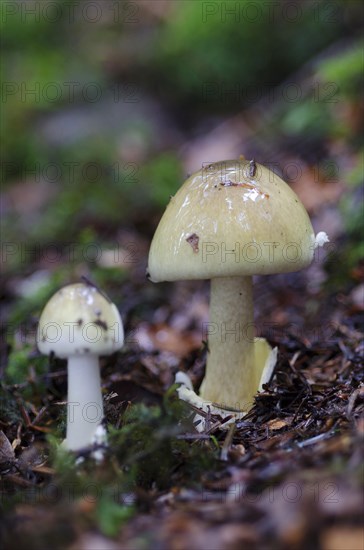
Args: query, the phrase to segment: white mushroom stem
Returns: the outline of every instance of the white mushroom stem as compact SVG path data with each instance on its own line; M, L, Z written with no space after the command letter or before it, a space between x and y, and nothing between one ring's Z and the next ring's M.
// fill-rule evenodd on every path
M97 429L101 424L103 416L103 405L101 389L100 370L98 357L94 355L74 355L68 358L68 407L67 422L66 447L71 450L78 450L88 446L93 443Z
M232 277L216 278L211 280L210 314L207 334L209 351L207 361L206 374L200 389L200 394L202 398L225 407L231 407L238 410L247 410L252 404L254 396L257 390L256 377L254 370L254 327L252 279L249 275L245 277Z

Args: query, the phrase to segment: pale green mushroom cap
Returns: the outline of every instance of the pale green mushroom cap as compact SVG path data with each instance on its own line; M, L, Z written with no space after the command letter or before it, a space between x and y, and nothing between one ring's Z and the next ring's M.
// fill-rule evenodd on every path
M150 248L148 270L150 278L154 282L190 279L208 279L227 276L243 276L297 271L308 266L312 262L315 245L315 236L308 214L296 194L282 179L269 169L257 163L254 170L252 164L245 160L228 160L209 165L191 175L170 201L156 231Z
M53 351L57 357L66 358L75 355L109 355L122 347L124 339L123 327L119 312L114 304L94 286L82 283L64 286L50 298L41 315L38 326L37 342L40 352L47 355Z

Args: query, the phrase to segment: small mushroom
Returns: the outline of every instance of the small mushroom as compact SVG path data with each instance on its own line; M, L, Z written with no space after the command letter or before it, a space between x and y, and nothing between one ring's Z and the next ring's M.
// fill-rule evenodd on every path
M124 339L123 325L118 311L115 305L93 285L80 283L65 286L50 298L41 315L38 326L37 339L38 348L42 354L48 355L53 352L56 357L68 359L68 399L67 429L65 445L68 449L76 451L100 440L100 428L103 417L103 408L99 364L99 356L111 354L122 347Z
M322 235L317 241L306 210L292 189L278 176L262 165L242 159L216 163L191 175L179 190L167 207L154 235L149 254L148 271L153 282L193 279L211 279L210 318L207 332L208 342L208 356L205 376L198 397L182 375L177 378L180 383L179 396L206 411L230 409L225 416L231 415L232 410L236 412L235 418L240 417L251 407L255 394L270 377L275 366L277 350L272 350L264 338L254 338L253 294L252 275L299 271L312 262L315 247L326 242ZM199 235L199 250L191 248L189 241L191 235Z

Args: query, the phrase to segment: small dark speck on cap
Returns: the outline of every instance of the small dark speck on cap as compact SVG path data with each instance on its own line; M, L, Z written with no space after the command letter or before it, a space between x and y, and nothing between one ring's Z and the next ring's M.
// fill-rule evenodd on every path
M256 165L254 157L249 163L249 175L250 177L254 177L256 173Z
M97 319L94 321L95 325L100 326L103 330L107 331L108 330L108 326L106 322L100 319Z
M186 241L190 244L192 248L194 253L198 253L199 251L199 237L196 233L192 233L187 239L186 237Z

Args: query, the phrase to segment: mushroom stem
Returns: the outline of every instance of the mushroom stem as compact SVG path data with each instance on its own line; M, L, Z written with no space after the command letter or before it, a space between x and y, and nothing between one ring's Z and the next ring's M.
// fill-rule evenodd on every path
M101 382L98 356L89 355L74 355L68 358L68 409L67 422L66 447L71 450L78 450L88 446L92 443L95 433L103 418L103 405L101 389Z
M254 328L253 305L252 276L234 277L215 278L211 280L210 317L207 334L209 351L205 376L200 389L200 394L203 399L209 400L224 407L229 407L240 410L247 410L251 405L255 394L258 389L255 385L254 360Z

